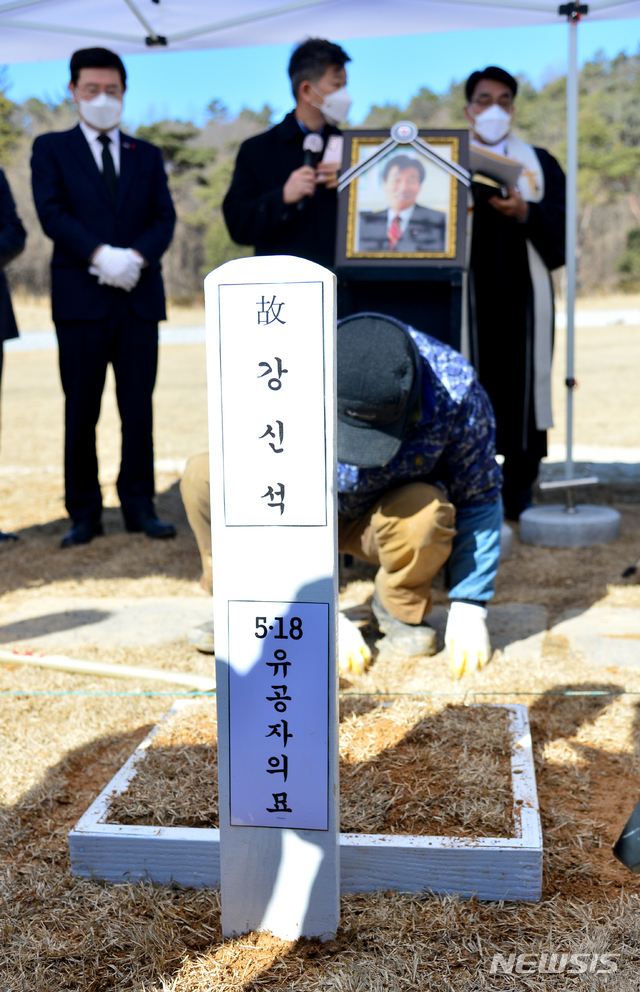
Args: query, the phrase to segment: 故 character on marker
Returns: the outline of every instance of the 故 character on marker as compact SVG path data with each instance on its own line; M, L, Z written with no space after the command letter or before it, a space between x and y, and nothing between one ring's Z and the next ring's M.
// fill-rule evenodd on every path
M282 320L279 315L284 303L276 303L276 299L275 294L270 301L266 300L264 294L256 305L260 308L257 315L258 319L258 325L269 325L276 321L281 324L285 324L287 322Z

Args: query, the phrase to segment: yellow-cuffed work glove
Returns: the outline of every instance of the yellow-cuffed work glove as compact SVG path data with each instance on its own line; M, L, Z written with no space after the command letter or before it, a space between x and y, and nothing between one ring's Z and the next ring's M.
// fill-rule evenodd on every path
M339 674L344 675L349 673L356 674L361 674L371 659L371 651L361 635L360 630L342 613L338 613L338 656Z
M472 672L481 668L490 659L491 649L486 622L487 610L483 607L472 604L455 601L450 606L445 634L445 645L448 651L450 670L455 677L460 678L464 672Z

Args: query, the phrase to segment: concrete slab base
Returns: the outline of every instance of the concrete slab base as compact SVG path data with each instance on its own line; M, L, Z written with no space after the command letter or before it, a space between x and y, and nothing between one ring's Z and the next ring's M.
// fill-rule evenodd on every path
M631 608L600 607L596 606L583 612L573 611L552 629L552 634L565 636L573 650L580 653L590 664L606 666L640 666L640 610Z
M525 543L537 546L552 547L588 547L601 543L608 543L618 538L620 534L620 514L611 508L591 505L578 505L573 513L568 513L563 505L554 505L534 507L525 511L520 518L520 540Z
M0 624L0 644L18 648L23 642L44 651L73 650L88 644L105 647L133 647L158 645L186 639L191 628L212 619L212 599L204 597L132 598L131 599L102 598L86 599L74 601L67 598L44 597L27 603L2 617Z
M503 652L505 658L512 661L527 662L534 662L540 660L542 656L544 638L546 637L547 632L543 630L528 637L512 641L504 647Z
M626 607L603 607L595 606L583 611L572 610L548 632L548 637L564 637L569 648L588 665L622 667L629 666L640 666L640 610ZM505 658L522 662L532 662L542 659L544 643L547 633L543 630L528 637L511 641L504 649Z
M536 635L542 636L547 627L547 613L544 607L533 604L504 604L488 607L487 625L490 636L491 645L494 650L505 650L511 643ZM439 646L443 646L448 610L447 606L435 606L428 617L429 624L437 630Z

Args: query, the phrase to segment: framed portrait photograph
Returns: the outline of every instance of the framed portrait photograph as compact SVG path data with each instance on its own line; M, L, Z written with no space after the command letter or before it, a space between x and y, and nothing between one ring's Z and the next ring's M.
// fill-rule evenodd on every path
M405 266L412 263L421 266L464 265L467 203L466 188L445 168L411 144L397 144L357 176L339 195L339 209L336 266L368 265ZM466 167L468 155L468 132L464 130L423 129L417 135L442 159ZM361 131L345 132L343 170L365 162L377 153L389 138L389 131Z

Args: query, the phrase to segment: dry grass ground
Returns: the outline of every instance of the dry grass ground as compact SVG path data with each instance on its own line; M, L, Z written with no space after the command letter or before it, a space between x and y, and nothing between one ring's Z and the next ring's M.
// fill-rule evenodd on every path
M471 708L407 699L377 703L366 696L342 699L340 734L340 828L342 832L455 836L513 836L513 824L510 761L512 750L506 711L483 705ZM169 718L157 731L128 789L111 800L107 822L158 826L218 827L217 782L217 729L214 703L207 700Z
M575 376L579 384L574 393L574 443L619 447L640 447L640 421L637 415L638 401L635 371L640 365L640 338L638 326L617 324L606 327L578 327L576 331L576 349ZM553 374L553 395L554 427L549 433L549 444L565 444L565 418L566 388L564 384L566 337L564 330L557 330Z
M528 692L546 851L543 899L538 905L490 904L424 895L378 894L343 898L341 930L333 943L287 943L259 934L228 941L221 936L218 893L137 884L112 885L77 879L69 873L67 832L169 705L172 697L40 695L36 693L113 692L149 689L149 684L99 679L0 665L0 692L27 691L26 697L0 696L0 800L2 867L0 877L0 991L11 992L224 992L228 989L282 992L357 992L409 990L595 989L636 990L640 951L640 881L612 860L611 848L640 793L640 671L613 667L591 669L556 638L547 638L542 659L525 667L498 657L479 674L452 685L442 655L405 664L387 657L346 688L349 692L456 692L477 699L524 701L516 692ZM105 399L99 433L101 468L107 506L107 535L88 547L62 552L57 545L66 525L62 496L62 404L54 352L8 354L3 385L3 446L0 461L0 527L19 531L21 543L0 548L0 618L23 600L51 594L76 599L89 596L201 595L196 545L186 527L172 466L207 445L203 347L163 348L156 400L156 456L161 462L159 510L180 527L177 540L165 544L123 534L114 491L120 434L111 385ZM623 537L614 546L574 551L549 551L516 545L515 557L501 568L496 601L544 604L552 621L569 608L585 608L598 601L640 607L640 585L620 582L620 572L640 551L640 491L611 489L601 493L623 512ZM619 327L578 332L578 442L639 446L640 402L637 391L638 328ZM490 975L491 955L510 951L609 952L619 955L616 975ZM210 660L177 643L147 650L91 651L106 660L208 671ZM556 693L592 690L610 695L568 697ZM366 573L357 591L362 602L370 590ZM564 373L557 363L556 388Z
M640 789L639 765L634 750L638 737L638 707L631 698L539 696L531 709L545 841L544 899L537 905L489 903L428 895L410 896L390 892L342 898L342 924L336 940L322 946L316 941L286 942L255 934L232 940L221 937L218 893L139 884L115 885L76 879L69 873L66 840L68 830L158 715L159 701L129 700L115 712L109 701L64 702L20 700L22 720L31 724L31 742L36 754L41 747L42 723L49 717L67 746L61 761L49 763L41 780L4 811L4 867L0 883L0 986L3 992L137 990L148 992L220 992L227 990L301 992L392 990L476 990L581 988L635 991L640 960L640 884L611 859L610 846L624 819L623 809ZM611 982L591 973L572 981L561 975L490 975L493 953L578 953L614 953L620 969ZM71 728L87 742L71 748Z

